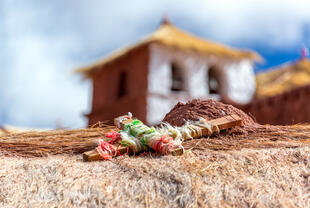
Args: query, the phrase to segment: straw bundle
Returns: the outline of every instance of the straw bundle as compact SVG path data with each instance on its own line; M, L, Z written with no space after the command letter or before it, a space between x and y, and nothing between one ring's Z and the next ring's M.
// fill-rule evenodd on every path
M107 126L102 128L95 128L71 130L58 130L39 132L29 132L1 135L0 138L0 151L7 155L17 155L31 157L45 156L51 154L69 154L76 153L78 154L96 148L99 137L103 137L105 133L116 129L113 127ZM198 150L205 150L209 149L218 150L230 150L246 148L273 148L278 147L289 148L310 145L310 125L278 126L262 126L258 125L250 128L234 128L228 132L219 134L209 138L185 141L183 145L185 149Z
M102 137L107 132L116 128L114 127L106 127L102 128L91 128L87 129L67 130L57 130L37 132L37 131L0 135L0 151L7 155L16 155L32 157L35 156L45 156L49 154L64 154L81 153L93 149L97 146L98 138Z

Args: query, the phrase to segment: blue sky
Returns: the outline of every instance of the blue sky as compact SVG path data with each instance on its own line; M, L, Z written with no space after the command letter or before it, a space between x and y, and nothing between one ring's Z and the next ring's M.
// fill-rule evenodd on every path
M257 71L269 68L299 58L302 45L310 46L310 3L306 0L273 0L216 0L212 1L204 0L179 1L175 0L124 1L118 0L109 1L105 0L73 0L35 1L1 0L0 5L0 60L2 66L0 70L0 125L6 124L29 127L46 128L52 128L59 126L72 128L85 126L86 121L82 114L89 112L91 91L90 83L82 80L80 76L72 73L73 69L91 62L122 46L138 40L157 28L163 15L168 16L172 23L183 29L201 37L239 48L248 48L258 52L265 58L265 63L256 66Z

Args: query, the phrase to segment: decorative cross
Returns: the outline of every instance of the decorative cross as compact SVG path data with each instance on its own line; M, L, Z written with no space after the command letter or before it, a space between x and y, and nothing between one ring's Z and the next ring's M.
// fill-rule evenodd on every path
M201 135L196 135L195 131L191 131L189 132L194 139L200 137L206 136L210 136L213 132L218 132L220 131L229 129L236 126L240 126L242 121L242 120L238 115L232 114L234 115L230 115L209 121L208 123L210 124L211 129L201 126L196 126L196 128L199 128L201 132ZM84 161L94 161L104 159L99 153L97 149L86 152L84 152L83 157ZM114 120L117 128L124 129L125 125L131 123L133 120L129 117L127 115L118 117ZM120 146L112 148L114 150L114 154L111 155L111 158L120 155L133 152L133 150L127 146L121 146L120 144ZM175 155L179 155L183 153L183 149L181 148L177 148L170 152L170 154ZM113 147L113 145L110 146Z

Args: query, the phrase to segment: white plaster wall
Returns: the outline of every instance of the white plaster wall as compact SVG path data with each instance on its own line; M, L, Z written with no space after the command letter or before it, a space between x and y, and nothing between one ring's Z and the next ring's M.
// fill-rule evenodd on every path
M224 69L226 75L227 83L227 91L225 94L233 101L240 104L245 104L251 101L255 92L256 85L255 76L255 75L252 62L248 60L244 60L239 62L230 64L225 66Z
M202 60L198 57L188 57L188 59L186 59L186 68L189 69L188 83L189 93L191 97L195 97L196 98L201 97L205 97L208 93L207 71L207 62Z
M160 123L163 119L164 117L178 101L173 99L166 99L161 97L153 96L149 96L147 99L147 122L152 125Z
M148 79L148 90L150 94L147 99L147 122L150 124L155 124L161 122L165 115L179 100L184 102L189 99L202 97L206 97L208 91L207 86L207 62L199 56L192 53L185 53L182 51L169 49L163 46L156 44L152 44L150 47L150 59ZM173 62L177 63L183 71L182 70L185 80L185 92L176 92L172 94L170 90L171 84L171 63Z
M148 90L149 92L158 93L168 94L170 90L171 81L170 66L169 60L171 59L169 54L165 51L161 51L158 49L151 46L150 49L150 59L148 77Z
M248 60L244 60L237 62L230 62L212 57L209 58L203 57L193 53L189 53L179 50L175 50L156 44L152 44L150 47L150 57L148 79L148 90L149 94L147 97L147 122L150 124L155 124L159 123L175 104L179 101L185 102L190 99L197 98L213 98L219 100L222 96L226 96L236 103L245 104L251 100L255 92L255 77L252 62ZM223 88L224 90L221 95L209 95L208 82L207 74L209 65L213 65L216 64L222 75L221 79L224 80ZM185 80L185 92L171 92L171 63L173 62L177 63L183 71L182 70Z

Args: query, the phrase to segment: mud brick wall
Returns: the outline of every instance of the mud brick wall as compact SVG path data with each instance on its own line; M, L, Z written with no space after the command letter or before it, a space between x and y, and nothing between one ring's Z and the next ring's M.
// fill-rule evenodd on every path
M237 106L246 112L251 114L255 118L258 123L263 124L283 125L287 125L299 123L310 123L310 85L302 87L293 90L276 96L253 100L251 103L245 106Z
M87 115L89 120L89 125L93 125L99 121L108 121L108 124L112 124L115 117L132 112L133 115L144 121L146 120L146 106L147 84L147 80L149 60L149 51L147 46L143 46L135 49L123 56L122 56L113 62L106 65L92 75L93 86L92 105L91 113ZM120 94L120 88L126 90ZM124 81L124 86L121 86L120 82Z

